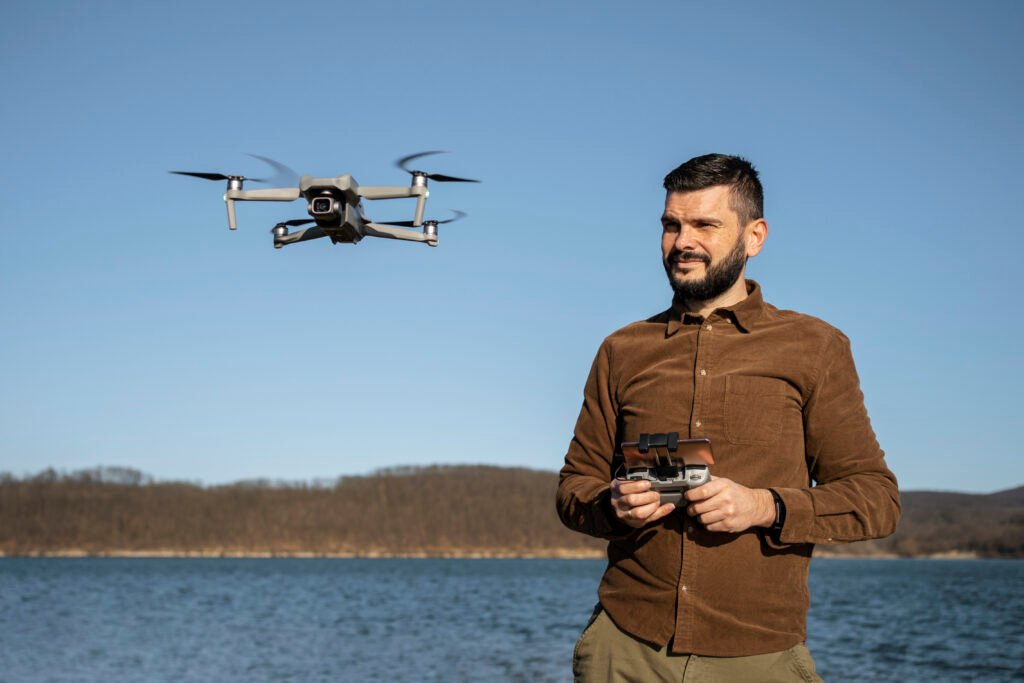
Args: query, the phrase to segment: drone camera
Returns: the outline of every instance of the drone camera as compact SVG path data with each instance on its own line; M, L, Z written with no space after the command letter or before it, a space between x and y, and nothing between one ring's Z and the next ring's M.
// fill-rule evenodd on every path
M313 198L310 205L310 213L316 216L327 216L336 213L336 201L333 197L327 196Z

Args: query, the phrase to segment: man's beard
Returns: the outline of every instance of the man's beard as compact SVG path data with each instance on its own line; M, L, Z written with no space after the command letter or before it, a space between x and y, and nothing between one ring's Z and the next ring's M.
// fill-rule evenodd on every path
M707 301L717 297L733 286L740 276L746 262L745 246L742 234L733 249L718 263L711 266L711 258L705 254L692 251L679 251L673 248L664 264L671 285L677 297L683 300L696 301ZM703 279L696 281L677 280L673 275L673 269L675 262L684 260L700 260L705 264L706 274Z

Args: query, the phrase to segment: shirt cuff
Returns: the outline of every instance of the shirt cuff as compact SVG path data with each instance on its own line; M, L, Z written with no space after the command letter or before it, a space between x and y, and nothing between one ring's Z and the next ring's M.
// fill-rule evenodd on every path
M815 514L809 492L805 489L781 488L771 487L781 499L785 507L785 522L780 533L765 533L765 539L770 547L780 549L791 545L811 542L810 539L815 520Z

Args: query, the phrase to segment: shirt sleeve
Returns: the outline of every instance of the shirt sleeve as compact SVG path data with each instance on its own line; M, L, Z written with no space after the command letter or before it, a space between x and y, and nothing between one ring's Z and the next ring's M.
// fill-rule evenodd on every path
M807 488L774 488L785 504L786 518L777 543L768 538L771 545L784 545L800 543L841 543L884 537L894 533L900 514L900 501L896 478L886 465L884 456L870 424L848 340L844 335L836 331L824 349L818 377L803 408L806 456L811 477L815 485Z
M615 518L610 506L610 485L612 477L612 459L616 446L618 410L611 382L611 350L609 341L605 340L597 354L585 386L583 403L560 475L556 501L559 518L568 528L596 537L608 539L623 537L633 530Z

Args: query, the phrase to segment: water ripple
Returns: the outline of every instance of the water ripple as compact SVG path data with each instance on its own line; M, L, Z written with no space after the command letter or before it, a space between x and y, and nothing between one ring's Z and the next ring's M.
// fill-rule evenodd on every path
M198 559L0 558L0 681L212 681L569 681L572 647L592 608L603 563L595 561L522 560ZM1011 681L1024 677L1024 635L1018 623L1024 607L1024 563L1007 561L912 561L814 560L811 573L813 605L809 618L810 646L826 681Z

